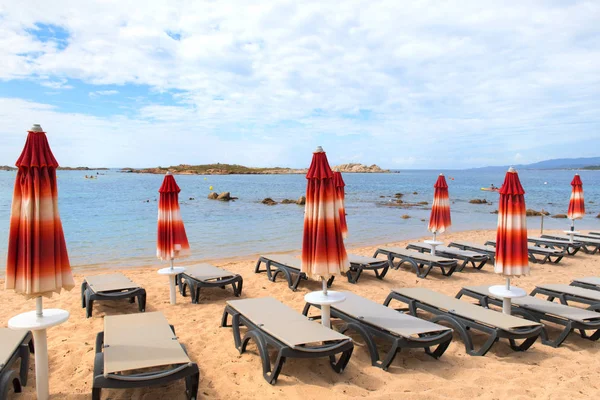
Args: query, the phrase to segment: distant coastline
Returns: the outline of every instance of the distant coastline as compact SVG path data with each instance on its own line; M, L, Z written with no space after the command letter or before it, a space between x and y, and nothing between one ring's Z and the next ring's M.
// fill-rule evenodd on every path
M222 164L218 163L216 164L193 165L181 164L176 166L148 168L122 168L119 172L130 173L164 174L170 172L174 174L187 175L221 175L244 174L262 174L266 175L281 174L306 174L307 169L298 169L278 167L270 168L256 168L233 164ZM332 167L334 170L346 173L391 173L390 170L383 169L374 164L370 166L355 163L345 164Z
M88 171L105 170L109 170L109 168L101 168L81 167L58 167L57 170L76 171ZM18 170L16 169L18 168L10 166L4 165L0 167L0 171L13 171Z

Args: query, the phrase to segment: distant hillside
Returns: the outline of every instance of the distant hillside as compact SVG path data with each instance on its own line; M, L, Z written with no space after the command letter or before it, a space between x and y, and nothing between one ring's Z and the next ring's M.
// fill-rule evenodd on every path
M137 169L133 168L123 168L120 172L133 173L141 173L164 174L168 171L175 174L192 175L200 174L201 175L218 175L241 174L306 174L307 169L297 169L277 167L269 168L257 168L231 164L219 164L191 165L183 164L175 166ZM385 170L374 164L369 166L361 164L351 163L353 164L343 164L338 166L334 166L333 170L350 173L386 173L391 171Z
M530 164L511 165L517 169L600 169L600 157L589 157L587 158L568 158L547 160ZM490 170L505 169L510 166L486 166L488 167L477 168L473 168L479 170Z

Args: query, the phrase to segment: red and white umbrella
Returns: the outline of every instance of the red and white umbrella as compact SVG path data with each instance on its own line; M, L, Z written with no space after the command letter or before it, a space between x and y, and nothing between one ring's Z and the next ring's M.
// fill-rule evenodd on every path
M340 221L342 233L342 238L347 238L348 234L348 230L346 218L345 207L345 183L342 177L342 173L334 170L334 183L336 191L336 198L339 203L339 209Z
M585 214L584 194L581 180L579 174L575 174L575 175L571 183L572 189L568 210L567 217L572 220L571 230L574 231L574 220L583 218Z
M69 318L69 311L57 309L43 309L42 296L49 297L54 293L60 293L62 289L71 290L74 285L63 229L58 208L58 189L56 175L57 162L52 153L45 133L39 125L34 125L28 133L26 144L16 164L18 168L14 190L10 222L5 287L29 298L36 297L36 310L20 314L7 321L11 329L32 330L36 348L35 355L36 389L38 399L47 399L49 395L48 372L47 328L63 323Z
M180 190L172 174L168 171L159 190L158 215L157 246L157 257L162 260L170 260L172 268L174 259L186 257L190 255L190 249L183 221L181 215L178 197Z
M449 202L448 187L444 175L440 174L434 186L434 196L428 229L429 231L433 233L433 239L435 242L437 234L445 232L451 225L450 200Z

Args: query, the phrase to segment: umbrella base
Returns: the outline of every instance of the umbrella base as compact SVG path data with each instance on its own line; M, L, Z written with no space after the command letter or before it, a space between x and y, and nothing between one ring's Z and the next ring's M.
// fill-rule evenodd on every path
M324 294L323 291L317 291L306 294L304 298L307 303L309 303L321 306L321 321L324 326L330 328L330 305L338 303L345 301L346 297L343 293L334 291L327 291L327 294Z
M41 400L45 400L49 398L47 337L47 328L49 328L63 323L68 319L70 315L68 311L59 309L43 309L43 316L37 316L36 311L32 311L20 314L12 318L8 322L9 328L16 330L29 330L33 331L33 335L35 348L35 366L37 399Z
M172 305L176 304L176 290L175 286L176 280L176 276L186 271L184 267L168 267L158 270L158 274L168 276L169 280L170 294L170 304Z
M511 286L510 285L510 289L507 289L506 285L495 285L488 288L490 293L498 297L502 298L503 302L503 313L506 314L511 315L512 302L511 299L516 298L524 297L527 295L526 291L517 287Z

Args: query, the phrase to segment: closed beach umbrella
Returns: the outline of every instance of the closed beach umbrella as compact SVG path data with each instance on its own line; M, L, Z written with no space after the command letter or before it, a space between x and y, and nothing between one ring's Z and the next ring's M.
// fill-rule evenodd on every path
M190 255L190 249L183 222L181 216L178 196L180 189L171 173L168 171L159 190L158 215L157 246L157 257L162 260L170 260L172 268L174 258L182 258Z
M342 173L334 170L334 182L336 193L336 198L339 203L339 209L340 221L342 233L342 238L347 238L348 234L348 230L346 218L345 207L345 183L342 177Z
M67 311L55 309L42 310L42 296L51 297L53 293L60 293L62 289L71 290L74 284L61 221L58 208L58 189L56 175L57 162L52 153L45 133L39 125L34 125L28 133L26 144L16 164L18 168L14 190L10 222L5 287L23 295L27 298L36 298L36 311L18 315L9 321L9 327L16 329L32 329L34 335L37 396L41 399L48 398L48 361L46 328L66 321L70 315Z
M575 175L571 183L572 189L568 210L567 217L572 220L571 230L574 231L574 220L583 218L585 214L584 196L582 184L579 174L575 174Z
M445 232L451 225L450 202L449 203L448 187L444 175L440 174L434 186L434 196L428 229L429 231L433 233L433 239L435 242L437 234Z

